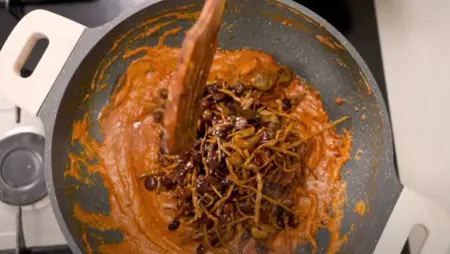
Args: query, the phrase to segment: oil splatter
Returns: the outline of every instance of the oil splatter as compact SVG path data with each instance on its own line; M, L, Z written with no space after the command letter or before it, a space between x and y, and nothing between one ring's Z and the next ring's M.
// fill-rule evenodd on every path
M357 202L353 211L357 213L361 216L364 216L367 212L366 205L364 201L362 200L361 200Z

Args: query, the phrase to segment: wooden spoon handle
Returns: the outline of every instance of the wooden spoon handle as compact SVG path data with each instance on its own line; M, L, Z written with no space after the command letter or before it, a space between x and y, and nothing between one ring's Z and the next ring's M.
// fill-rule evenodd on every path
M169 95L164 122L165 128L164 147L167 152L173 154L189 150L195 141L197 129L197 123L200 117L200 105L202 96L206 85L207 79L214 57L217 47L218 42L217 35L220 28L225 8L225 4L226 0L206 0L204 7L198 20L186 36L183 43L178 62L177 68L169 84Z

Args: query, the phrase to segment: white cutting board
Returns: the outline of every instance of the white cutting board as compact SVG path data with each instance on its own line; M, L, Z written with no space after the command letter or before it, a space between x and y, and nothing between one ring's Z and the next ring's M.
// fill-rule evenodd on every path
M450 106L450 0L375 0L383 60L399 169L401 181L406 187L377 248L377 253L397 253L398 242L402 241L415 223L425 225L428 235L421 253L432 254L449 253L450 247Z

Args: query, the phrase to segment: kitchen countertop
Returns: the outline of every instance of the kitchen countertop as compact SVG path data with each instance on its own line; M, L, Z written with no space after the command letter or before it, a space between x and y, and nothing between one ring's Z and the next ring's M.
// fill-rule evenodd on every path
M397 155L397 163L402 183L410 189L431 201L428 206L437 206L433 209L423 210L417 219L416 224L423 224L429 233L425 243L430 242L427 247L437 247L441 242L450 243L447 236L440 240L430 239L436 236L426 223L425 217L437 219L436 213L442 214L441 225L449 224L450 200L449 196L450 190L449 180L450 176L450 134L449 130L450 116L447 111L450 106L450 101L448 97L450 93L449 65L450 49L450 31L449 22L450 0L375 0L384 67ZM416 246L412 240L412 251L417 251L420 246ZM450 234L447 228L445 236ZM413 234L413 239L419 237ZM429 253L439 253L435 251Z
M450 49L450 30L449 23L450 1L444 0L423 1L419 0L377 0L376 4L387 88L392 118L397 154L397 160L402 183L415 190L450 211L450 130L450 114L446 113L450 105L450 81L449 77L450 69L449 65Z

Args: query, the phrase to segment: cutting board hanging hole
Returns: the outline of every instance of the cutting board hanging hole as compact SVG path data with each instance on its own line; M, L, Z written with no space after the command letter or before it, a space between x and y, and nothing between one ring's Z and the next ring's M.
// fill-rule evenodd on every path
M24 78L27 78L31 76L38 64L45 52L49 44L49 40L46 38L41 38L36 41L36 43L31 47L33 47L30 53L22 66L18 66L20 69L20 76Z
M426 229L423 225L417 224L411 230L408 236L408 240L406 241L404 251L403 249L402 253L416 254L420 254L423 246L424 246L426 240L428 235L428 233ZM409 249L409 252L406 251Z

